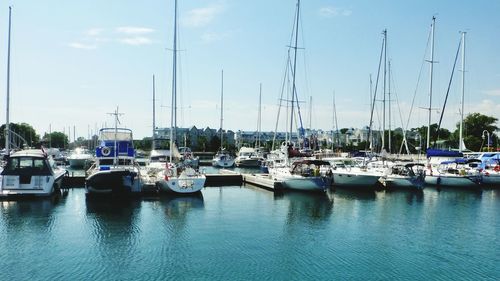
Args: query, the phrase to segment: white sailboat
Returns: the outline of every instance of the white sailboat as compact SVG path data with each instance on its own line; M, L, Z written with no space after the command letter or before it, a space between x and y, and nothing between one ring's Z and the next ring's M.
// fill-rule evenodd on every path
M425 180L425 183L429 185L440 186L456 187L477 188L481 181L481 174L475 169L470 169L466 166L464 164L462 160L457 158L463 156L462 152L464 148L463 139L463 120L464 104L465 82L465 32L461 32L461 39L455 60L456 63L458 56L461 47L462 52L462 57L461 61L462 65L462 87L461 110L461 115L459 133L459 152L433 149L429 149L429 139L430 131L428 131L427 156L428 161ZM432 34L434 34L434 29L435 19L433 17ZM429 128L430 126L430 110L429 112ZM431 79L432 77L432 67L431 69ZM431 94L432 92L432 83L431 85ZM431 63L433 59L431 56Z
M177 111L177 26L177 10L177 0L174 0L174 29L173 52L172 92L171 120L170 137L170 146L169 161L159 175L160 180L158 182L161 190L171 192L185 194L199 192L204 186L207 177L188 165L183 161L175 143L176 138L177 118L176 109Z
M225 149L223 145L223 71L222 69L221 76L222 81L221 84L221 109L220 130L220 137L221 145L219 150L216 154L212 160L212 165L215 167L219 167L224 168L233 167L235 162L235 160L233 156L226 150Z
M282 145L280 150L268 156L266 163L270 178L280 183L284 189L307 191L316 191L325 192L330 187L330 183L329 179L326 175L329 169L329 163L325 161L300 159L291 159L296 155L301 155L293 148L292 141L292 129L294 125L294 102L297 97L296 88L296 74L297 50L300 8L300 0L298 0L296 6L296 14L294 26L294 38L295 42L293 46L294 55L292 75L290 117L289 130L287 134L287 140Z

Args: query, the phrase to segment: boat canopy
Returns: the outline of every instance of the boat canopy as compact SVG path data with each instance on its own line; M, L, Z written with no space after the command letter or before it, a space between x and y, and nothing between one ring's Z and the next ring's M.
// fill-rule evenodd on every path
M313 164L317 166L321 166L324 165L329 166L331 165L330 162L321 160L313 160L305 159L307 160L302 160L294 162L293 165L297 165L302 164L311 165Z
M122 128L117 128L115 133L115 128L102 128L100 131L100 137L99 135L100 140L108 140L127 141L131 141L133 140L132 136L132 132L130 129Z
M463 157L463 153L456 151L445 150L435 149L427 149L427 158L434 157Z

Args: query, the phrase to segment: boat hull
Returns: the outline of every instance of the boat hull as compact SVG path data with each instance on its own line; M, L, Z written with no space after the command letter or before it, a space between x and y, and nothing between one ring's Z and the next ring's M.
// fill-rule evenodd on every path
M322 177L305 177L303 178L291 178L283 179L281 182L282 187L285 189L302 191L317 192L325 192L330 185L330 182L326 178Z
M425 182L423 178L407 177L387 177L381 180L381 181L384 185L386 188L399 189L406 189L423 190Z
M235 165L238 167L260 167L261 165L261 161L258 159L236 159L235 161Z
M30 196L41 197L45 197L53 195L54 193L62 188L62 181L65 174L65 170L60 172L56 172L54 176L31 176L29 183L24 184L20 183L19 176L7 175L2 176L2 184L0 190L0 198L19 197Z
M375 189L377 184L380 177L379 175L365 175L353 173L345 172L333 172L333 185L337 187L343 187L353 189Z
M198 175L190 177L182 177L176 178L172 177L167 180L163 179L158 182L161 191L167 192L171 192L184 194L195 193L200 191L203 189L206 179L205 175Z
M233 167L235 162L233 161L235 160L224 160L226 161L220 160L215 160L215 158L212 162L212 166L217 167L226 168Z
M138 192L141 188L141 181L138 172L134 169L115 169L109 170L96 171L90 175L86 179L86 190L88 194L100 194L123 193Z
M452 187L463 188L467 188L478 187L478 177L474 177L454 175L426 175L425 180L425 185L441 186Z

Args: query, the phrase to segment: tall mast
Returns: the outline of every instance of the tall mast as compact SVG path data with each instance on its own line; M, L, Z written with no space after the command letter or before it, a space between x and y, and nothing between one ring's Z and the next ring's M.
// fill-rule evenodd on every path
M292 77L292 91L291 108L290 119L290 141L292 138L293 125L294 111L294 99L296 96L296 83L295 85L296 77L296 64L297 56L298 34L299 25L300 5L300 0L297 0L297 11L296 15L295 36L295 42L293 47L294 51L294 59Z
M388 104L388 152L391 153L392 146L391 145L391 62L392 61L388 60Z
M465 82L465 38L466 32L462 32L462 83L461 87L462 92L461 103L461 118L460 122L459 143L459 151L460 153L464 149L463 144L463 128L464 108L464 102Z
M152 120L153 124L152 135L152 150L156 149L155 148L155 132L156 128L155 115L155 76L153 73L152 80L152 94L153 98L152 103L152 108L153 116Z
M434 53L434 43L435 21L435 17L434 15L432 19L431 32L431 49L430 60L428 61L430 64L430 72L429 93L429 101L428 116L428 120L427 137L426 148L430 148L430 133L431 135L430 129L431 121L432 103L432 99L433 79L433 75Z
M6 156L10 155L10 124L9 120L10 110L9 108L10 104L10 57L11 35L11 12L12 8L13 7L9 6L9 22L8 41L8 45L7 66L7 80L6 84L7 86L6 93L7 91L6 104L6 117L5 138L5 144Z
M384 39L384 62L383 89L383 113L382 124L383 122L382 129L382 150L386 149L385 148L385 124L386 104L386 87L387 59L387 29L384 29L383 33Z
M222 152L223 148L223 111L223 91L224 77L223 70L221 70L221 110L220 127L220 135L221 147L220 149Z
M176 113L177 101L176 97L177 91L177 74L176 76L177 64L177 0L174 0L174 28L173 51L173 59L172 82L172 99L171 118L170 141L170 162L172 162L173 151L174 141L174 137L176 137L176 134L174 134L174 129L175 131L177 125L176 122Z
M261 146L260 140L261 126L261 105L262 87L262 83L260 83L259 88L259 101L258 116L257 133L257 138L255 147L257 148Z
M310 96L309 107L309 129L311 133L312 125L312 96Z

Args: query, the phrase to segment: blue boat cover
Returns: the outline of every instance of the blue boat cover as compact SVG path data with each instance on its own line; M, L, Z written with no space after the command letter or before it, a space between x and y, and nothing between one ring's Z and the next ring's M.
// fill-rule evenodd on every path
M427 149L427 158L432 157L440 157L438 156L445 157L463 157L463 153L456 151L445 150L435 149L429 149L431 148Z

